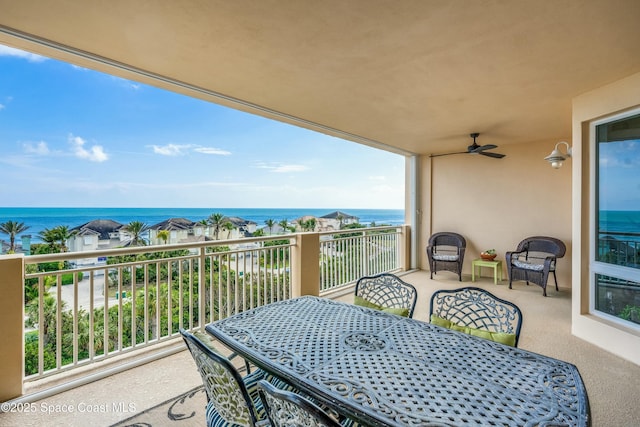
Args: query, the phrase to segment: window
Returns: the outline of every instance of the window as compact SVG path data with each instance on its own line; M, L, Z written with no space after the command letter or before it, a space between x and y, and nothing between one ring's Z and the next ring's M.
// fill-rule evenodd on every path
M640 325L640 130L640 115L637 111L633 114L596 124L595 129L595 180L593 184L595 191L595 235L591 268L593 288L592 306L597 312L634 325Z

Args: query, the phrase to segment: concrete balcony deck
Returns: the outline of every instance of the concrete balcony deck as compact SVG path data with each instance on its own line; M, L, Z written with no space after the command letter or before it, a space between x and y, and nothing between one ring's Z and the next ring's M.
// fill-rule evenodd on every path
M548 292L549 296L544 299L540 288L534 285L528 286L523 282L515 282L513 291L508 289L508 282L504 281L495 286L492 278L483 278L473 284L467 276L461 284L453 273L439 272L435 280L430 280L428 272L420 271L406 274L403 279L415 285L418 290L418 301L414 318L424 321L428 320L428 303L433 291L441 288L452 289L463 286L479 286L515 303L522 309L524 318L519 347L573 363L578 367L587 389L592 413L592 425L596 427L605 426L628 427L640 425L640 407L637 403L637 395L640 388L640 367L571 335L571 296L569 288L562 288L558 294L552 287ZM76 405L81 402L93 405L110 405L114 402L132 403L138 412L149 408L200 385L200 378L189 354L186 350L144 365L71 390L48 397L35 403L36 408L40 408L42 403L49 405ZM113 412L97 413L75 413L34 411L29 413L0 413L0 426L52 425L91 425L95 427L108 426L134 414ZM352 302L351 293L335 298L347 302Z

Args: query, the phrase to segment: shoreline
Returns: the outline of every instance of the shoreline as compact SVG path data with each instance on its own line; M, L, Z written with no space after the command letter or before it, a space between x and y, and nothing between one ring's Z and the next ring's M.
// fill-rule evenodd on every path
M114 221L124 225L134 221L139 221L148 226L152 226L172 218L185 218L196 223L216 213L221 213L227 217L237 217L257 223L257 228L264 228L266 219L273 219L276 223L286 218L290 222L304 216L313 216L317 218L336 212L342 212L348 215L357 217L359 223L367 226L372 223L394 225L404 224L404 209L356 209L290 208L140 208L95 208L59 207L54 208L38 207L0 207L0 223L11 221L21 222L29 228L16 236L16 242L20 240L21 236L31 236L31 244L43 243L38 235L45 229L49 229L59 226L66 226L72 229L92 221L101 219ZM8 234L0 233L0 241L8 242L9 238Z

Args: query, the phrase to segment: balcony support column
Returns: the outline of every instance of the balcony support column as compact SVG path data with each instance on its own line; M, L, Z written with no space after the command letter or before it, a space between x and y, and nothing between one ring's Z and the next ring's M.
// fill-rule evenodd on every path
M401 228L401 232L399 244L400 245L399 252L399 267L404 271L408 271L412 269L412 246L411 231L411 227L407 225L403 225Z
M4 401L21 396L23 392L24 350L24 256L20 254L0 256L0 335L2 342L0 353L0 401Z
M300 233L296 241L296 245L292 247L291 273L292 275L292 297L294 298L299 296L308 295L318 296L320 291L320 270L319 265L320 243L318 233Z

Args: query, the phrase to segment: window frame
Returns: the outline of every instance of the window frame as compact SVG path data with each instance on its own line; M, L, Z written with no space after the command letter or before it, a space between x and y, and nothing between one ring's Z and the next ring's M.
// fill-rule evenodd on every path
M589 174L589 192L590 196L589 211L589 313L612 322L625 328L630 328L640 332L640 325L625 320L601 311L597 310L595 306L597 281L596 276L600 274L640 283L640 269L611 264L599 261L597 259L599 216L599 160L599 152L597 144L597 135L596 128L601 125L635 116L640 115L640 108L635 108L630 110L612 115L590 122L589 127L589 153L591 153L589 161L589 169L594 172Z

